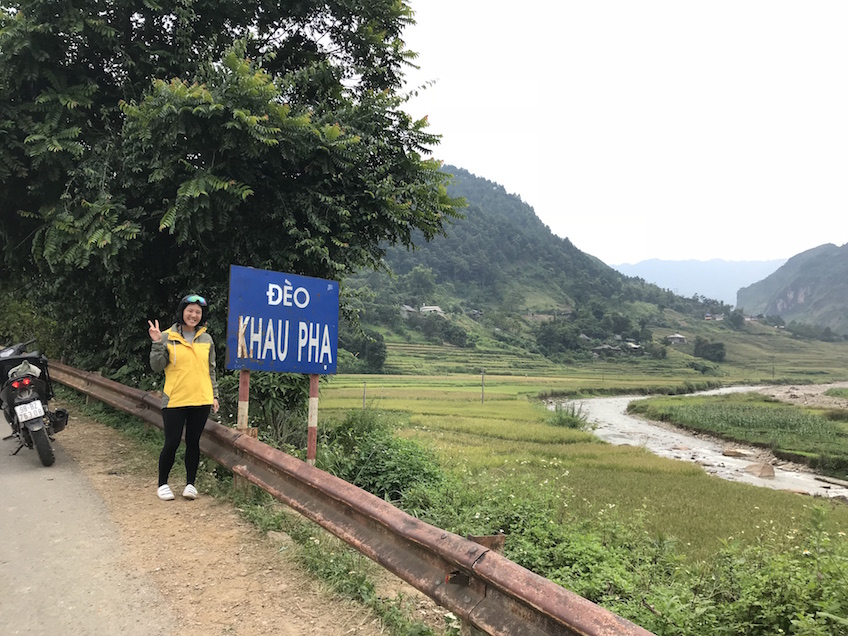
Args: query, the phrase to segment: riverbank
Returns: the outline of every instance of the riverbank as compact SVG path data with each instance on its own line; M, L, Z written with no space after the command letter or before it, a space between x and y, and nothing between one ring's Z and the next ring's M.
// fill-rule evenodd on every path
M594 428L594 434L602 440L618 445L641 446L659 456L698 464L709 474L728 480L769 488L848 502L848 486L823 478L804 466L780 460L766 449L738 443L732 443L707 435L688 432L663 423L629 415L626 410L631 400L646 399L642 396L621 396L610 398L595 398L573 402L585 415ZM756 391L790 403L822 406L829 408L848 408L848 400L823 395L828 388L848 386L845 382L827 385L733 387L701 393L705 395L737 392Z

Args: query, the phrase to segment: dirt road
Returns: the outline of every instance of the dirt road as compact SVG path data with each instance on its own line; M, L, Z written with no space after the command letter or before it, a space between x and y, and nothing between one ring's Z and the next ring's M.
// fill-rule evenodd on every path
M725 479L769 488L794 491L820 497L848 499L848 487L822 480L806 467L777 459L768 450L736 443L729 443L706 435L692 434L669 425L632 416L626 413L627 404L634 399L644 399L637 396L621 396L612 398L599 398L575 401L595 427L594 434L610 443L643 446L657 455L700 464L706 472ZM825 396L824 392L832 386L847 387L848 383L795 387L770 386L760 387L736 387L705 392L709 394L755 390L790 403L824 406L830 408L848 408L848 400ZM752 467L766 465L773 469L773 476L760 476L749 471Z
M33 450L24 449L15 457L9 455L17 446L8 439L0 445L0 627L1 634L122 634L128 636L164 635L173 633L176 618L152 578L126 562L119 532L102 500L91 487L84 475L61 447L56 447L57 460L54 466L44 469ZM4 420L0 420L0 431L5 438L10 431Z
M371 613L333 598L265 538L240 518L231 506L201 493L198 500L162 502L156 498L155 467L115 430L73 414L68 428L56 437L57 464L42 468L34 451L26 449L11 458L12 440L0 444L0 632L4 634L39 635L50 634L147 636L276 635L372 636L383 632ZM175 467L171 484L181 492L180 467ZM10 431L4 421L0 427L4 436Z

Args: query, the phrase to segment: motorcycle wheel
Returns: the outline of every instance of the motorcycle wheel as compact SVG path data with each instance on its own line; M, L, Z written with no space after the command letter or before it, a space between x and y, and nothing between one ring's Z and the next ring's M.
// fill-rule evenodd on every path
M32 440L42 464L45 466L51 466L55 461L55 455L49 440L47 430L44 428L36 431L31 431Z

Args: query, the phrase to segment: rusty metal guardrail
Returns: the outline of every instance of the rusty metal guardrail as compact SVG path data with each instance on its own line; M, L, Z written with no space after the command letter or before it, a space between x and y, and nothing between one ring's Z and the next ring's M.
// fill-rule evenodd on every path
M478 630L495 636L653 636L648 631L526 569L479 544L416 519L379 498L249 436L209 420L201 440L201 452L261 488L413 586ZM51 363L51 378L162 429L159 397L59 363Z

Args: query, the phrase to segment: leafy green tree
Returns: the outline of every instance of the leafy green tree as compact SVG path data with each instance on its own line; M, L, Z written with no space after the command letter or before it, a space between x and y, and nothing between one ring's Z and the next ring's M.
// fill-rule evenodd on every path
M730 327L736 330L741 330L745 325L745 317L744 312L742 308L738 308L727 314L725 321Z
M432 270L428 267L417 265L408 273L401 278L401 285L406 290L409 295L409 302L412 302L419 306L425 304L432 304L436 288L435 278Z
M656 359L667 359L667 347L659 343L649 341L645 346L645 351L651 358Z
M567 351L571 351L579 349L581 345L579 328L573 323L561 320L553 320L540 323L536 329L536 341L539 348L546 356L550 356Z
M768 325L777 327L781 327L785 326L785 322L780 315L768 315L763 318L761 314L760 317L764 323Z
M723 362L726 357L726 352L724 343L720 342L712 342L705 338L697 335L694 345L694 355L714 362Z
M351 355L355 363L344 359L340 356L339 364L345 366L344 372L354 372L381 373L387 356L387 348L382 334L371 329L359 330L343 322L340 328L338 342L339 348L343 349Z
M468 346L468 334L463 328L442 316L435 314L414 314L408 318L407 322L410 327L418 330L430 341L438 344L447 343L460 347L464 347Z
M386 246L430 239L444 231L461 202L448 196L439 162L422 158L439 138L403 111L403 68L414 56L401 41L402 29L413 22L410 7L401 0L306 0L296 3L213 0L78 1L19 0L0 8L0 249L4 263L0 279L30 274L30 290L65 318L58 327L71 360L109 366L145 358L145 318L159 316L189 289L211 295L219 335L231 263L341 280L362 266L380 267Z

